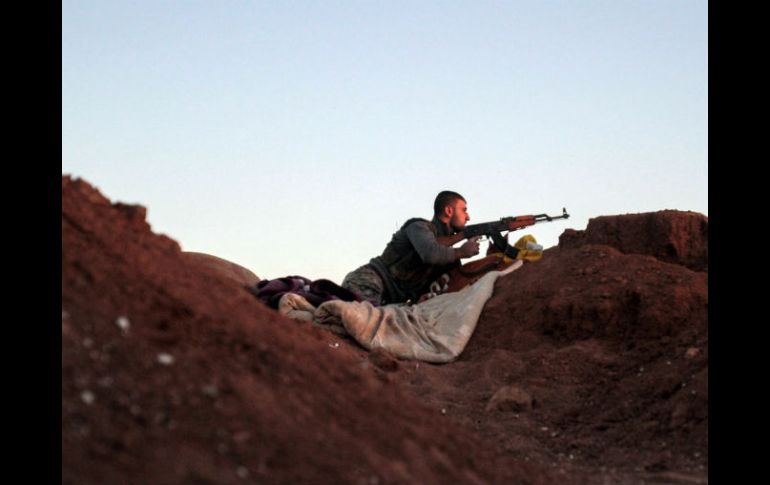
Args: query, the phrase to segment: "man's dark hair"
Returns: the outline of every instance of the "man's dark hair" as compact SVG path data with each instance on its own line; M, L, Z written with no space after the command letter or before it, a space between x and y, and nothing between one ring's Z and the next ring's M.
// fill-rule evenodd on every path
M439 218L443 213L444 208L455 203L455 201L459 199L465 201L464 197L458 193L451 191L441 191L436 197L434 203L434 215Z

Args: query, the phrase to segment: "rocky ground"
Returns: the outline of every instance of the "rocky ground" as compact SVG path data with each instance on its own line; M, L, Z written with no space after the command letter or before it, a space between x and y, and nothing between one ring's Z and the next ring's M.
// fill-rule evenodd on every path
M708 219L699 213L675 211L596 217L584 231L567 230L543 258L499 280L465 351L455 363L437 365L396 359L382 351L367 352L350 339L313 326L285 319L259 302L244 286L256 277L245 269L181 251L177 241L151 232L142 206L113 203L85 181L63 176L62 181L62 483L71 484L622 484L691 484L708 483Z

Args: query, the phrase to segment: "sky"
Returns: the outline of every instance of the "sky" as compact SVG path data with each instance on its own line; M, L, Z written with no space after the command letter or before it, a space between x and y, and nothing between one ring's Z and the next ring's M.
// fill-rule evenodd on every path
M245 266L264 279L295 275L341 282L345 275L381 253L394 232L410 217L431 218L434 197L441 190L455 190L465 196L472 224L527 214L559 215L565 207L571 218L532 226L511 234L512 240L529 233L549 249L566 229L583 230L592 217L675 209L708 214L708 7L706 0L508 0L314 1L62 0L62 173L87 180L112 201L144 205L153 231L174 238L184 250L209 253Z

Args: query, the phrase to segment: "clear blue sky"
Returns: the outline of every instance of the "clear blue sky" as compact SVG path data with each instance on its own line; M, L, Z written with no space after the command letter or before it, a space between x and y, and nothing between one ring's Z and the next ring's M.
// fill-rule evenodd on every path
M564 228L584 229L590 217L671 209L708 213L708 55L707 2L703 0L444 1L430 0L394 1L104 1L62 1L62 172L86 179L112 200L145 205L152 229L178 241L184 250L210 253L244 265L264 279L296 274L340 282L346 273L380 254L393 232L410 216L431 217L433 197L445 188L465 195L473 224L511 215L570 212L571 219L527 228L546 247L555 246Z

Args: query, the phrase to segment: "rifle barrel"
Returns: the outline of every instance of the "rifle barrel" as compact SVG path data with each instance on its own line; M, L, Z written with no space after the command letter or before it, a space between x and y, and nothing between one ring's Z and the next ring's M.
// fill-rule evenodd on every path
M565 219L570 218L564 207L562 215L556 216L550 216L546 214L542 214L531 216L504 217L497 221L468 225L460 232L450 236L439 237L441 244L450 246L461 240L475 236L488 235L505 231L518 230L538 222L551 221L558 219ZM523 223L510 230L510 225L518 222ZM525 220L534 221L529 223L524 222Z

